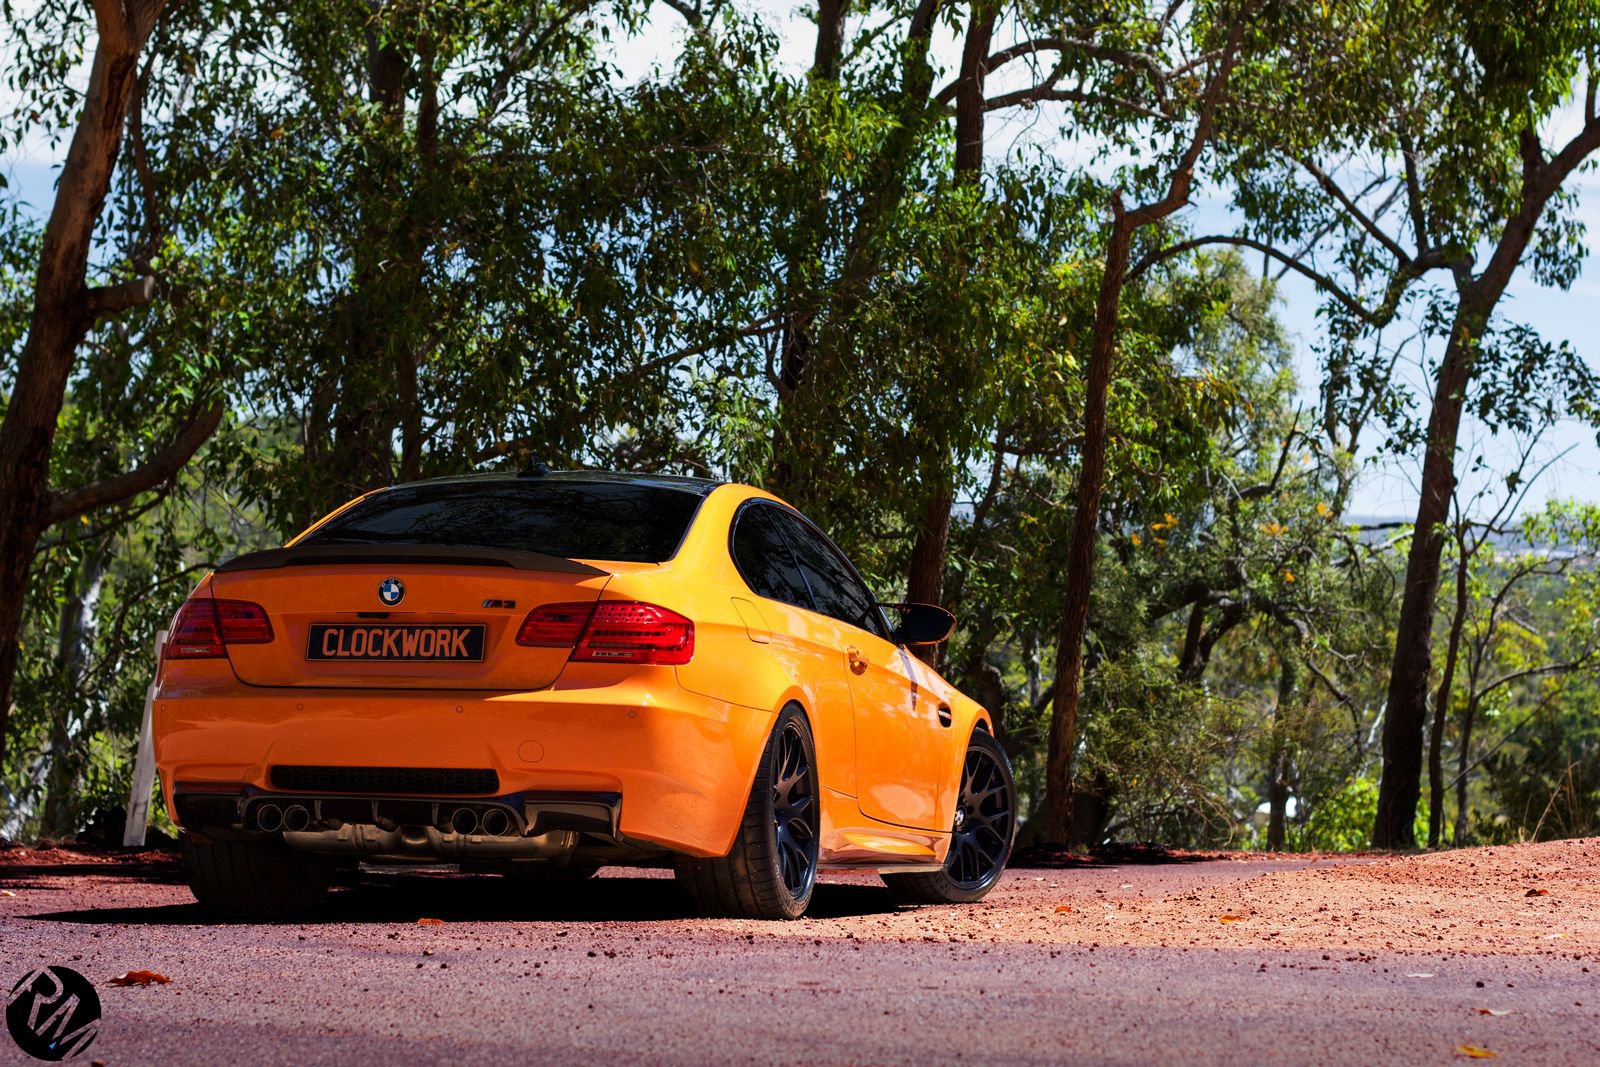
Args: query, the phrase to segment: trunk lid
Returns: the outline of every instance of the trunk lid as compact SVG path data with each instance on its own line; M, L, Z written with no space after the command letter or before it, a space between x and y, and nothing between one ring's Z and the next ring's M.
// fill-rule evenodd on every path
M609 572L578 561L536 553L496 549L462 549L432 546L305 545L246 555L217 568L210 591L216 599L251 601L264 607L275 633L270 644L228 645L228 657L239 680L256 686L439 689L534 690L553 684L570 656L570 649L520 646L515 638L530 610L548 603L593 603L611 576Z

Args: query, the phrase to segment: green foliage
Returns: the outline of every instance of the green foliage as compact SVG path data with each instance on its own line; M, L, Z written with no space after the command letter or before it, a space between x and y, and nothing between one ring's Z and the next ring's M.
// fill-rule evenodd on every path
M1301 825L1290 833L1292 851L1357 851L1367 846L1378 805L1378 783L1375 778L1362 776L1349 779L1341 788L1321 799ZM1425 804L1418 811L1415 832L1419 840L1426 839L1428 823L1427 808Z
M1349 780L1340 788L1322 799L1312 810L1303 827L1297 827L1290 835L1295 851L1350 851L1365 848L1376 815L1378 799L1378 782L1373 778L1357 777Z
M1077 485L1082 389L1112 185L1142 196L1192 121L1196 93L1115 57L1215 49L1235 9L1206 3L1162 21L1167 4L1050 2L1015 8L1018 31L1097 42L1053 57L1055 87L1077 86L1069 136L1090 159L990 151L981 174L956 174L945 71L912 33L909 7L873 4L851 20L837 78L789 70L756 12L721 6L683 34L662 67L629 84L604 62L606 42L661 31L676 17L659 6L621 3L204 3L171 6L141 66L140 102L91 258L93 283L155 273L161 298L95 328L67 388L52 478L71 485L128 469L161 445L196 403L221 394L227 413L218 434L174 482L48 535L35 558L0 812L6 834L66 834L124 791L156 634L198 575L227 556L277 542L352 494L391 481L527 462L685 471L769 484L827 526L887 600L900 596L927 504L943 488L954 496L944 595L962 622L940 668L995 712L1032 814L1040 801L1068 521ZM1232 251L1162 252L1188 235L1176 224L1141 231L1132 256L1160 261L1130 283L1123 300L1077 776L1091 835L1198 845L1265 844L1261 804L1292 797L1287 847L1339 849L1364 845L1402 548L1346 524L1359 435L1373 421L1408 446L1408 406L1360 314L1330 302L1320 410L1303 411L1272 283ZM1492 239L1520 168L1516 129L1561 105L1594 39L1594 5L1551 0L1530 20L1512 3L1365 0L1272 6L1251 20L1205 175L1230 189L1254 239L1308 252L1345 288L1447 330L1451 302L1415 284L1359 221L1330 201L1300 160L1338 158L1402 188L1407 157L1421 165L1418 211L1392 209L1380 221L1454 255ZM1482 699L1471 802L1500 839L1593 831L1597 798L1593 669L1537 673L1589 649L1600 617L1600 582L1588 549L1525 585L1491 628L1497 582L1557 547L1600 543L1596 510L1564 504L1530 517L1519 534L1529 551L1487 556L1471 577L1484 680L1528 670ZM81 5L0 3L19 122L0 129L0 149L34 136L59 145L78 107L68 74L93 33ZM1526 431L1563 412L1591 416L1592 374L1576 353L1498 319L1483 343L1472 403L1486 425ZM26 327L41 218L0 187L0 407L7 397ZM1542 219L1528 256L1541 282L1571 285L1588 249L1573 197L1562 194ZM970 8L944 5L935 33L962 33Z
M1243 703L1176 680L1168 664L1151 655L1102 662L1091 674L1084 707L1082 774L1099 791L1115 797L1115 814L1104 834L1113 839L1162 842L1183 846L1230 844L1237 830L1237 815L1223 770L1243 753L1248 718Z

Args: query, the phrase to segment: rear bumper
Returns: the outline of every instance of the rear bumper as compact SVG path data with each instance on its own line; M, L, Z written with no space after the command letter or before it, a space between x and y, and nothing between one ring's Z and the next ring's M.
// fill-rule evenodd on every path
M672 668L569 670L553 688L524 694L469 691L275 688L244 686L223 663L218 671L185 671L182 680L166 679L157 693L152 721L157 759L168 809L181 825L217 817L218 803L234 805L236 823L253 797L312 800L503 804L523 818L522 834L560 830L601 831L592 819L583 827L554 823L556 797L617 798L608 815L611 837L703 856L724 855L730 846L774 715L693 694L679 687ZM398 790L352 793L274 782L273 767L478 769L487 788L479 793Z
M178 782L172 788L177 822L209 836L279 836L291 846L308 851L386 862L430 861L565 860L586 834L624 845L619 828L620 793L530 792L491 797L346 795L266 791L214 792L216 785Z

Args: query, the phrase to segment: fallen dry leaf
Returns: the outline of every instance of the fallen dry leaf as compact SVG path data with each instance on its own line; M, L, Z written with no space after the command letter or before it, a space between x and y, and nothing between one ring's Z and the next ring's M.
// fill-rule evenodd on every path
M132 970L110 980L110 985L123 987L134 986L147 987L153 984L169 984L172 980L165 975L148 970Z
M1057 914L1073 913L1073 907L1066 905L1059 905L1054 909Z
M1478 1014L1499 1017L1505 1016L1511 1014L1510 1009L1477 1008Z
M15 897L16 893L10 890L0 890L0 896L9 897Z
M1224 924L1241 922L1246 921L1246 916L1229 914L1219 917L1217 921Z
M1530 888L1525 894L1526 897L1532 897L1545 896L1549 894L1548 889L1536 888Z
M1456 1050L1459 1054L1467 1057L1480 1059L1497 1058L1497 1053L1479 1046L1467 1044L1461 1044Z
M416 922L419 926L424 925L444 925L444 920L436 918L425 917L420 919Z

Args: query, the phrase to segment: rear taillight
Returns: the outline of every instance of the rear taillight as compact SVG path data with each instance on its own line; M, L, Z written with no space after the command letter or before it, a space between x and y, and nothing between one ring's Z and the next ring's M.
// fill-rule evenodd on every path
M530 611L518 634L518 644L540 647L571 647L574 661L669 665L689 664L694 652L694 624L688 617L650 603L622 601L602 601L595 604L551 604Z
M584 661L676 665L687 664L692 658L694 647L694 627L692 621L677 613L655 605L639 602L602 602L596 605L595 610L573 653L573 660Z
M220 658L226 656L226 646L232 644L261 644L273 641L274 633L264 608L252 602L195 597L186 601L180 609L166 643L164 655L172 659Z
M570 648L575 645L594 609L593 602L548 604L537 608L528 614L518 632L517 643L525 646Z

